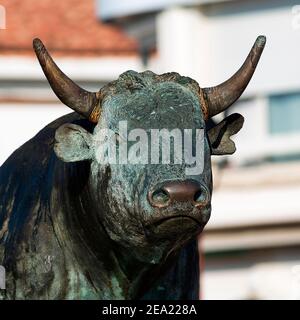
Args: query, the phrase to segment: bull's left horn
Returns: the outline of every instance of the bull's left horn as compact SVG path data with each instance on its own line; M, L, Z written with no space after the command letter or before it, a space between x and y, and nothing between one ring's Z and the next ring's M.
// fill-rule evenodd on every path
M40 39L33 39L33 46L38 59L45 75L52 89L57 96L61 101L63 103L75 111L96 124L98 121L101 109L100 105L101 101L99 95L99 93L89 92L85 90L80 87L64 74L58 67L53 60L45 47Z
M233 104L241 95L246 88L255 70L259 60L264 48L266 41L266 36L259 36L256 40L250 52L245 61L239 70L229 79L216 87L205 88L202 90L207 107L205 111L206 120L217 114L225 110Z

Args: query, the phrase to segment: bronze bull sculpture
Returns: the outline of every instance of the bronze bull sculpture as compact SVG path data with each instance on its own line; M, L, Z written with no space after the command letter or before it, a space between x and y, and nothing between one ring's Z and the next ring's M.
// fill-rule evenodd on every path
M79 87L57 67L40 40L34 40L34 48L42 68L54 92L61 101L75 111L52 122L10 156L0 169L0 264L6 268L6 291L0 291L2 299L199 299L199 274L198 251L196 238L210 218L212 188L211 155L233 154L235 146L230 137L241 129L244 118L238 114L230 115L217 125L208 127L209 119L227 109L239 98L253 75L265 44L265 37L259 36L243 65L230 79L215 87L201 89L196 81L173 72L160 75L148 71L140 73L128 71L96 93L89 92ZM99 159L100 132L104 128L109 128L118 142L123 139L118 130L118 123L126 119L128 130L140 128L148 132L152 129L203 129L203 170L198 174L186 174L186 164L141 163L137 164L102 163Z

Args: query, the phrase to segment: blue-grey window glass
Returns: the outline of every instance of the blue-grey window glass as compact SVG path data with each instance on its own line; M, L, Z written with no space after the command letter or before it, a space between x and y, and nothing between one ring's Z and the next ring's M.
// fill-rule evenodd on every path
M300 132L300 92L298 93L291 93L287 94L275 95L269 97L269 130L271 134L284 133L289 133Z

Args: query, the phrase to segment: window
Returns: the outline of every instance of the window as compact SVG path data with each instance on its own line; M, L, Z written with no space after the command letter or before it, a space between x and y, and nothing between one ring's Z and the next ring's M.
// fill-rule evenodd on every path
M292 93L288 94L273 95L269 97L269 130L271 134L284 133L300 132L300 93Z

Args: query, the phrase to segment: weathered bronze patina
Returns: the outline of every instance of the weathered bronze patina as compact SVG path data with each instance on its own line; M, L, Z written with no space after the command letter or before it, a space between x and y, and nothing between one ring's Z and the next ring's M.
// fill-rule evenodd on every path
M201 89L195 80L173 73L158 75L148 71L141 73L126 71L116 80L103 87L97 94L82 89L60 71L39 39L34 41L34 48L44 72L53 90L61 101L76 112L57 119L42 130L33 138L13 153L0 169L0 264L6 268L6 291L0 291L4 299L197 299L199 284L198 252L196 238L209 219L211 210L212 179L210 155L232 154L236 148L230 137L241 129L244 120L240 114L230 115L217 125L209 129L207 121L213 116L225 110L239 98L250 80L265 45L265 37L259 37L242 67L233 77L217 87ZM201 128L205 129L204 146L204 172L198 175L186 176L184 165L166 164L115 165L98 163L96 153L96 143L101 128L110 128L118 136L118 122L127 120L128 130L139 128L146 129Z

